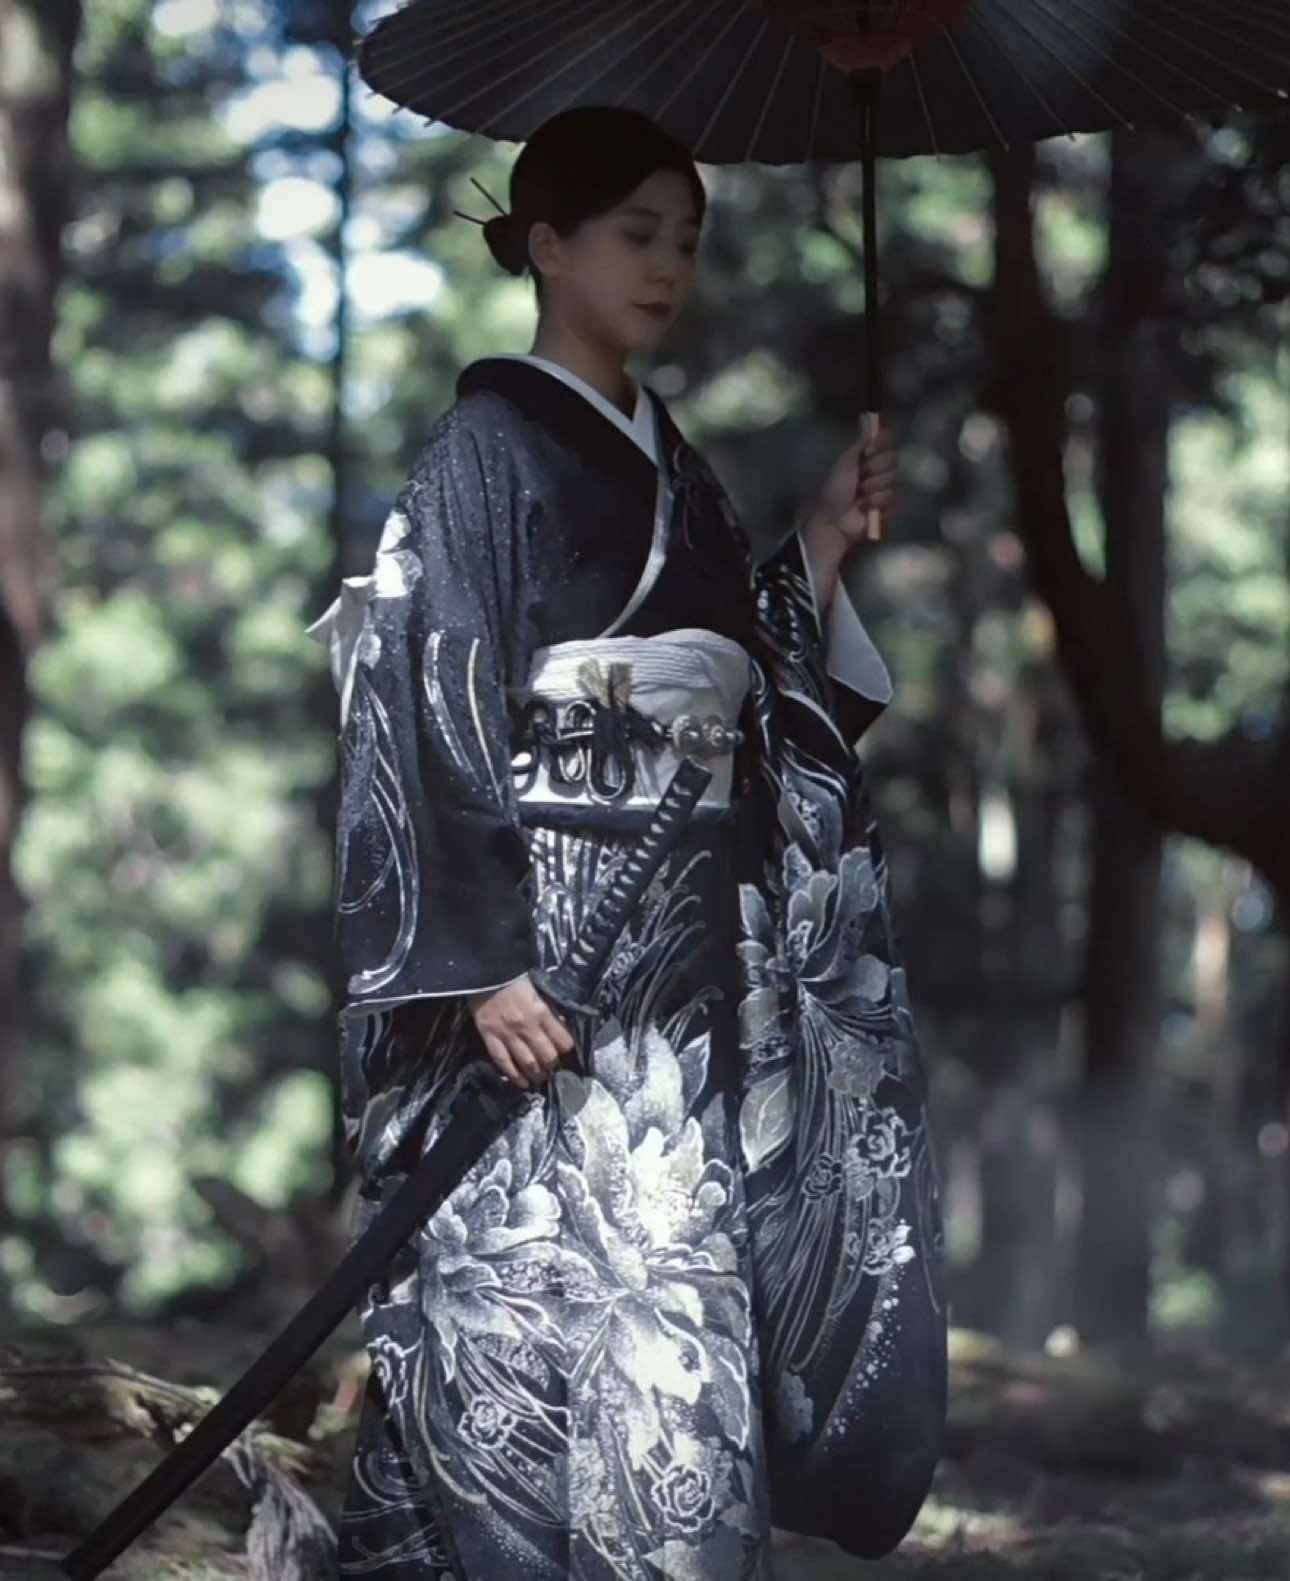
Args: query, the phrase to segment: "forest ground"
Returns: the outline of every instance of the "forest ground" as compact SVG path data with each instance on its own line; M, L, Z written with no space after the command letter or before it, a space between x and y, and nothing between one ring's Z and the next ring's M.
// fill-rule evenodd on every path
M915 1529L894 1556L872 1565L851 1560L829 1545L776 1536L776 1581L1265 1581L1290 1575L1290 1360L1262 1368L1237 1365L1195 1345L1059 1358L1010 1351L980 1336L954 1333L950 1447ZM63 1553L156 1462L157 1452L124 1412L116 1426L90 1420L62 1394L54 1404L15 1387L25 1368L68 1356L68 1344L36 1341L0 1356L0 1581L33 1581L56 1572L35 1557L41 1551ZM105 1575L111 1581L246 1581L249 1499L223 1461ZM306 1383L277 1404L274 1423L286 1443L307 1437L311 1412L316 1456L301 1481L326 1516L335 1520L343 1488L364 1361L348 1331L326 1349ZM96 1329L77 1334L76 1349L88 1367L107 1356L170 1383L228 1385L265 1341L259 1333L194 1324L169 1329Z

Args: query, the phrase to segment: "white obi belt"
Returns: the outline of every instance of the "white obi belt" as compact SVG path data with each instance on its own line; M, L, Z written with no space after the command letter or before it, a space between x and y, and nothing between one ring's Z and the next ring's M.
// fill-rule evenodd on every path
M696 758L713 775L693 815L701 819L722 815L732 803L736 749L742 740L739 719L750 685L750 656L739 643L702 628L683 628L648 637L607 637L565 642L537 650L526 683L510 692L517 724L511 770L523 822L603 821L606 814L633 824L652 814L683 757Z

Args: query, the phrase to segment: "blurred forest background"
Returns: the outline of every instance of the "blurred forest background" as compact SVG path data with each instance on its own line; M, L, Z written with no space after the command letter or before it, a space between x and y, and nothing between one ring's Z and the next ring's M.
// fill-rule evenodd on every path
M530 344L532 292L493 269L477 229L452 211L488 212L471 176L504 199L512 149L437 131L375 99L343 69L349 34L366 16L327 0L0 0L0 1308L14 1337L107 1325L278 1321L340 1248L347 1179L335 1128L331 875L336 709L322 651L303 634L344 575L367 571L387 503L466 361ZM1051 1357L1091 1344L1198 1343L1244 1363L1281 1357L1290 1333L1290 125L1239 116L1191 135L1120 131L990 158L888 162L882 172L890 418L903 438L904 485L886 540L854 566L854 594L897 679L897 701L866 742L935 1098L957 1325ZM744 167L707 172L712 201L696 301L649 375L763 538L779 533L853 431L860 389L858 170Z

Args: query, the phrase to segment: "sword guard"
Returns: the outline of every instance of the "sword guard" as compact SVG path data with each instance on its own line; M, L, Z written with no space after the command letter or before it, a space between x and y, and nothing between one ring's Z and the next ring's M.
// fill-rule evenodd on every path
M599 1014L595 1006L581 1002L572 996L561 984L557 974L539 968L530 970L530 979L537 990L553 1009L566 1019L574 1021L587 1017L594 1018Z

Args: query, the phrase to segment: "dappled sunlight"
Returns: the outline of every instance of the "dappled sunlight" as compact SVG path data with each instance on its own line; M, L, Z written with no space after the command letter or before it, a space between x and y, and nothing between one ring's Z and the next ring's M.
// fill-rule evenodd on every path
M1014 156L883 159L879 170L885 415L899 439L899 486L881 539L850 554L842 575L895 683L894 700L859 742L926 1067L949 1271L951 1398L946 1451L909 1539L878 1564L777 1533L777 1581L1279 1581L1290 1572L1290 1119L1285 1106L1290 859L1286 854L1290 322L1287 130L1246 116L1175 143L1081 135ZM254 0L114 0L81 6L64 148L52 39L0 5L0 46L15 80L0 134L0 611L0 865L0 1306L11 1320L0 1364L0 1581L33 1575L6 1547L83 1533L155 1460L172 1427L137 1403L76 1411L32 1377L52 1354L110 1388L112 1358L182 1398L181 1423L237 1376L343 1255L356 1195L338 1104L336 901L337 717L325 658L304 632L344 576L366 575L391 503L466 365L532 344L532 285L494 268L476 220L506 199L513 148L430 124L363 86L342 47L398 0L338 8ZM781 543L854 433L864 397L864 278L858 165L711 166L693 300L655 356L635 365L723 480L757 546ZM271 1408L272 1434L329 1520L337 1519L369 1366L356 1319L343 1327ZM245 1573L246 1498L224 1466L119 1570L124 1581L223 1581ZM1030 217L1043 301L1021 301Z

